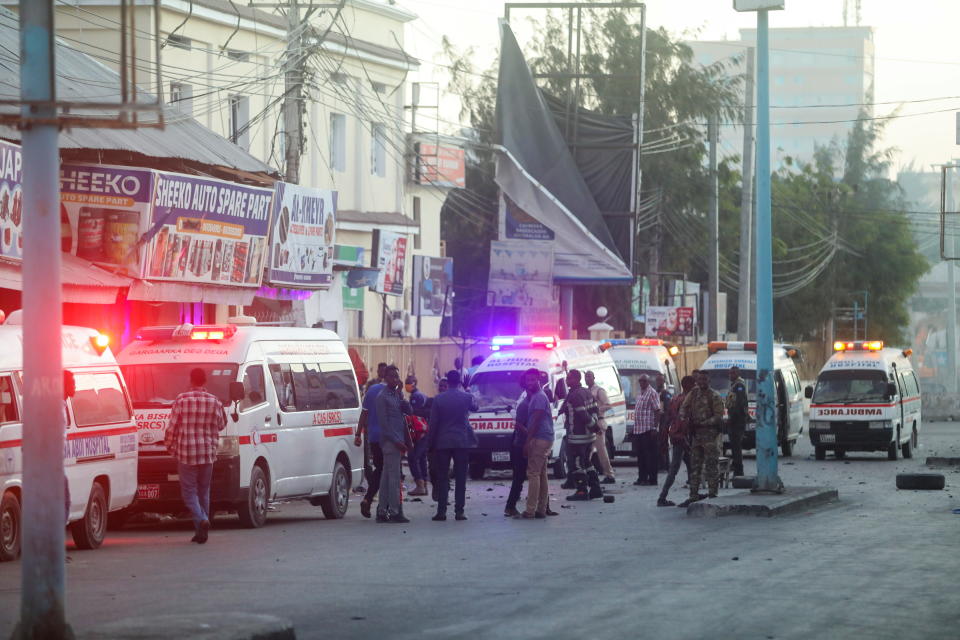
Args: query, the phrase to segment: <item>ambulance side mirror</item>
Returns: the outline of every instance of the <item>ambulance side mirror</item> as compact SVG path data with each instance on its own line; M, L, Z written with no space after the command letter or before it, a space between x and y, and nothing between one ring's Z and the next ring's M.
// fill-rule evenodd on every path
M886 390L886 399L890 399L897 395L897 389L895 384L891 382L892 383L888 383Z
M805 398L810 399L812 398L814 390L812 386L808 385L807 387L806 385L804 392Z

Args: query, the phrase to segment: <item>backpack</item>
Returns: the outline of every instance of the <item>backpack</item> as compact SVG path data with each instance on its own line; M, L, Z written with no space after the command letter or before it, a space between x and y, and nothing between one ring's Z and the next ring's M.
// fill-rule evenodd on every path
M409 433L412 441L415 443L425 436L428 428L427 420L420 416L414 415L406 415L405 417Z

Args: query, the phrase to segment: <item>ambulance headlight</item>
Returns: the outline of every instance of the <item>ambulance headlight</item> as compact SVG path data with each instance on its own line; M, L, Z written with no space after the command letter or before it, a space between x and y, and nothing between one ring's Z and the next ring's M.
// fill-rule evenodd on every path
M892 425L891 421L869 421L869 429L891 429Z
M810 421L810 430L823 429L830 429L830 421Z
M217 457L235 457L239 456L239 438L236 436L220 436L219 444L217 452Z

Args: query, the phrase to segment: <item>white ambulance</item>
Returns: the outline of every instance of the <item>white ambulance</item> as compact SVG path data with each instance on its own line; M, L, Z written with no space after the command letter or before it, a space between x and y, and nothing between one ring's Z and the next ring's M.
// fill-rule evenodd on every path
M362 450L352 443L360 412L360 395L346 346L334 332L318 329L249 326L240 324L251 320L234 319L234 323L219 325L188 325L144 328L117 356L130 389L139 429L140 460L137 511L174 513L183 511L176 462L164 447L164 435L171 408L178 394L189 389L189 372L196 367L206 371L208 391L219 398L227 410L227 426L222 433L211 488L211 510L237 511L243 526L262 527L271 501L301 498L321 507L326 518L342 518L347 512L350 488L362 478Z
M921 396L918 379L909 360L912 351L885 347L882 341L841 341L834 344L834 353L819 373L815 387L806 387L806 396L811 399L809 432L816 459L823 460L828 450L833 451L837 458L842 458L847 451L886 451L888 458L895 461L901 452L904 458L911 458L916 447L921 426Z
M663 375L668 389L672 392L679 390L679 378L673 357L679 353L678 347L656 338L630 338L628 339L612 339L605 342L617 367L624 392L627 410L626 419L626 434L631 432L634 420L635 397L640 375L646 375L653 386L657 375ZM632 452L632 443L625 437L624 440L616 443L616 452L628 454Z
M136 425L130 400L119 368L108 346L109 338L92 329L66 326L62 330L62 355L64 368L73 374L75 393L63 403L67 422L64 445L64 466L71 499L68 521L75 544L82 549L93 549L102 545L107 529L108 513L121 511L133 502L136 491L137 457ZM23 339L20 313L15 311L0 329L0 491L2 498L0 509L0 560L12 560L18 556L21 544L21 488L23 467L22 446L23 426L22 417L25 382L23 375Z
M554 336L498 336L491 339L492 353L470 378L470 391L476 399L480 411L470 415L470 422L479 440L478 448L471 451L470 474L472 479L482 479L487 468L511 468L510 453L516 407L522 396L521 377L527 369L536 368L547 375L544 386L553 402L555 437L551 459L555 477L562 478L566 476L567 451L563 419L557 412L565 393L565 375L571 369L594 372L596 383L607 392L612 407L606 415L608 452L625 437L626 411L624 395L613 359L597 342L585 340L560 340Z
M729 369L735 365L739 367L741 376L747 385L750 417L743 437L743 449L754 449L756 445L756 396L757 342L725 342L721 341L708 343L708 357L699 370L708 372L710 387L725 397L729 389ZM803 404L803 391L794 359L800 356L795 346L774 343L774 384L775 388L778 442L784 457L791 457L793 447L804 429ZM725 448L729 446L729 436L724 434Z

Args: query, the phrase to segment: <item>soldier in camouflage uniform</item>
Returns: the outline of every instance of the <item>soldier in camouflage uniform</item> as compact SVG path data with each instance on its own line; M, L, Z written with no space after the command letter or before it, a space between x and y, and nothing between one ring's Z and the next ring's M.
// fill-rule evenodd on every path
M730 386L724 401L728 419L728 433L731 451L733 472L736 477L744 475L742 450L743 438L749 412L747 389L746 383L740 376L740 369L736 366L732 366L729 371Z
M697 373L697 386L688 394L680 408L680 418L689 424L692 436L690 474L689 480L690 498L677 506L684 507L705 497L716 497L719 486L718 464L719 454L719 437L724 408L720 395L709 387L709 378L707 373L702 371ZM705 468L709 491L708 496L702 496L698 492L701 481L701 468Z

